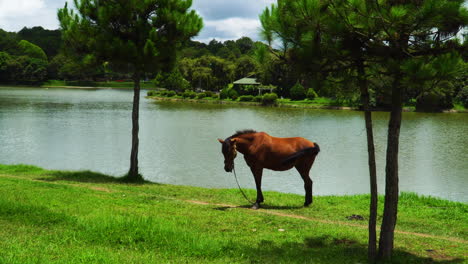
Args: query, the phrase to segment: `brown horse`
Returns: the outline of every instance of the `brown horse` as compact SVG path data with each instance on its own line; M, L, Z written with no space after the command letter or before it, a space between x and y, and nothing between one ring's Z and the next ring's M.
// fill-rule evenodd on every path
M284 171L295 167L304 181L305 197L305 201L304 206L308 206L313 202L312 191L312 187L313 183L309 176L309 172L320 149L319 145L301 137L283 138L273 137L264 132L257 132L253 130L245 130L243 131L238 131L233 135L224 140L218 139L222 146L222 152L224 156L224 168L226 172L231 172L234 167L234 160L238 152L242 153L247 164L250 168L254 176L257 192L257 196L256 201L252 208L257 209L264 200L261 188L262 174L264 168L276 171Z

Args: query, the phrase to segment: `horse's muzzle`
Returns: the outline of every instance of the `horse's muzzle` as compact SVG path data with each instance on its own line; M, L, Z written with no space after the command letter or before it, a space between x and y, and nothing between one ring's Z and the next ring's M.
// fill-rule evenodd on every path
M225 164L224 168L226 172L232 172L234 167L234 163L232 162L225 162Z

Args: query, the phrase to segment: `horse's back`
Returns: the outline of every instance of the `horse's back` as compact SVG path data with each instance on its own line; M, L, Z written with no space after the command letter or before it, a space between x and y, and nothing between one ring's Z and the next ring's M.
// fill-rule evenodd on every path
M301 137L289 137L285 138L279 137L275 137L271 136L264 132L258 132L254 141L257 144L254 147L256 153L255 154L258 162L262 163L265 168L276 170L285 170L289 169L294 165L285 164L284 161L293 155L303 150L315 147L315 143Z

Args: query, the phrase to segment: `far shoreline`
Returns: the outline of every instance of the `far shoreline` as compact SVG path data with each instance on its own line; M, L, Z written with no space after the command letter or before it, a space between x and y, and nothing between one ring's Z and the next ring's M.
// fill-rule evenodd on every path
M196 99L176 98L156 96L146 96L146 97L155 101L176 102L180 102L204 104L210 104L235 105L246 106L267 107L290 108L309 109L328 110L362 111L357 107L310 104L287 104L279 102L275 105L270 105L266 106L256 102L245 102L233 101L214 99L210 100L202 99ZM127 90L133 90L132 86L124 87L98 86L63 86L43 85L39 86L17 85L10 85L0 84L0 89L11 88L51 89L72 89L95 90L100 89L104 90L108 89ZM417 111L411 107L403 107L403 112L430 113L459 113L463 114L468 113L468 109L464 110L450 109L439 111ZM380 108L378 109L372 109L371 112L389 112L389 110ZM141 90L157 90L157 88L140 87Z
M156 101L173 102L181 102L192 103L205 104L238 105L245 106L266 107L289 108L309 109L324 110L334 110L357 111L362 111L357 107L341 106L321 105L313 104L308 105L302 104L289 104L279 103L275 105L268 105L266 106L256 102L242 102L236 101L218 100L214 99L210 100L202 99L196 99L174 98L155 96L145 96L148 98ZM462 110L450 109L441 111L427 112L417 111L409 107L403 107L403 112L428 113L468 113L468 110ZM389 110L381 109L372 109L371 112L389 112Z

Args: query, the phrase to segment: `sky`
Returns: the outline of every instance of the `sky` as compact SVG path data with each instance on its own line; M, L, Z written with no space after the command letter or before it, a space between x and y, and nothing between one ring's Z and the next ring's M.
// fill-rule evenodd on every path
M204 27L195 40L201 41L206 43L213 39L223 41L247 36L255 40L259 40L259 33L260 23L258 17L264 8L276 2L276 0L193 0L192 8L196 10L204 20ZM57 9L63 7L66 1L72 6L73 0L0 0L0 28L7 31L12 31L16 32L25 27L41 26L47 29L58 29Z

